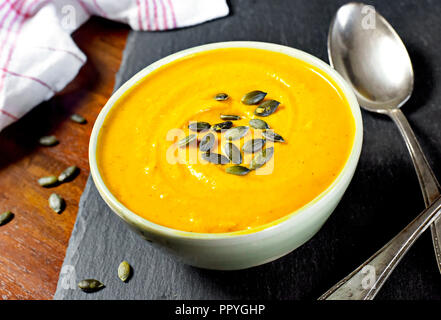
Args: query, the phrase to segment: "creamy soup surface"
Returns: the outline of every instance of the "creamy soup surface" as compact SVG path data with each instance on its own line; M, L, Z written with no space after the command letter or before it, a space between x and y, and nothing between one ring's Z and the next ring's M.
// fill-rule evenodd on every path
M97 154L99 170L106 185L114 196L128 209L152 222L178 230L205 233L218 233L248 230L268 224L293 212L308 203L329 187L345 165L354 142L355 122L348 103L334 81L318 69L302 61L283 54L256 49L240 48L228 48L209 51L192 55L163 66L143 79L120 98L106 117L99 136ZM204 161L196 143L180 149L176 142L193 132L188 129L189 121L203 121L212 124L221 123L220 114L242 116L233 126L249 126L249 119L260 118L285 139L284 143L267 141L266 146L275 148L273 158L262 167L243 176L229 174L224 171L233 164L218 165ZM243 95L255 89L268 93L264 100L273 99L281 103L274 113L266 117L254 116L255 105L246 105L241 102ZM243 139L233 141L240 149L250 138L260 138L263 131L251 129ZM223 154L224 133L215 133L219 143L211 151ZM243 166L248 166L253 157L252 153L243 153ZM227 93L229 97L226 101L217 101L212 98L219 93ZM210 131L197 133L200 139Z

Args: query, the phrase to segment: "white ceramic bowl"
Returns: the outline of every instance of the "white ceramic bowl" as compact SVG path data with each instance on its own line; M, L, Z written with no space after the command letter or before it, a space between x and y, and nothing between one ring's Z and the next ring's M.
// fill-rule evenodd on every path
M288 47L269 43L243 41L245 42L227 42L208 44L184 50L166 57L150 65L139 72L118 89L111 97L100 113L95 123L91 136L89 148L89 158L92 177L99 192L104 200L114 212L147 240L170 252L187 264L208 269L231 270L247 268L269 262L289 253L310 239L321 227L336 207L349 184L356 168L361 151L363 130L360 110L355 96L351 88L338 73L327 64L315 57L302 51ZM104 183L97 166L96 154L97 140L101 126L109 111L124 92L157 68L188 55L213 49L239 47L263 49L282 53L304 61L318 68L331 77L340 88L348 101L355 121L355 138L350 155L342 171L331 185L312 201L296 211L284 217L253 233L235 232L214 234L185 232L158 225L143 218L130 211L114 197Z

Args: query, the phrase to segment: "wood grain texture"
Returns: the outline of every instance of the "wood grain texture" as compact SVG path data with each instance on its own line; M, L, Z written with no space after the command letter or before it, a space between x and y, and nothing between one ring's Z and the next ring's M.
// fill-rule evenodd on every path
M23 118L0 133L0 212L10 210L15 213L15 218L8 224L0 228L0 299L51 299L55 291L59 273L77 213L78 203L89 173L88 156L88 143L93 124L100 110L112 93L115 75L118 70L128 31L128 26L93 17L73 35L74 40L89 59L76 78L63 91L47 102L43 103ZM48 175L57 175L70 165L76 165L82 170L74 181L52 188L43 188L38 185L37 178ZM48 207L47 199L52 192L56 192L66 199L66 210L61 214L57 214ZM55 134L61 143L54 147L43 147L38 144L38 137L49 134ZM72 122L69 118L72 113L82 114L89 122L83 125Z

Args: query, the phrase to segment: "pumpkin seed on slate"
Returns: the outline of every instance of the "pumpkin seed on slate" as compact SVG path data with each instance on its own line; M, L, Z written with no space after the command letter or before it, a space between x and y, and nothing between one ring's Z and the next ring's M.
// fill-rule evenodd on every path
M44 136L39 139L39 143L42 145L47 146L53 146L59 143L58 139L53 135L50 136Z
M103 288L104 288L104 284L101 282L97 280L93 279L86 279L84 280L83 280L78 283L78 287L85 292L90 293L98 291Z
M130 276L131 272L131 268L130 264L126 261L122 261L124 262L121 262L118 268L118 277L124 282L126 282Z
M239 139L243 137L248 133L249 129L249 127L245 126L237 126L239 127L234 127L226 131L225 136L226 139L229 140L235 140Z
M65 204L65 202L63 198L57 194L56 193L52 193L49 198L49 205L51 209L58 213L60 213L64 210Z
M262 149L265 144L266 141L263 139L251 139L253 140L248 140L244 145L242 149L245 152L250 153L254 153Z
M202 154L202 158L207 161L214 164L226 164L230 162L230 160L226 157L220 154L207 152L207 153Z
M230 121L227 121L213 125L212 129L217 132L221 132L221 130L225 130L230 129L233 125L234 124Z
M252 91L244 95L241 101L245 104L248 105L252 105L260 103L265 97L267 94L267 93L257 90L256 91Z
M80 124L84 124L87 123L87 120L83 117L82 116L77 114L72 114L74 115L71 115L70 119L75 122Z
M4 225L13 219L14 215L11 211L7 211L1 214L0 215L0 226Z
M230 142L226 142L223 147L223 151L229 160L234 164L241 164L242 162L242 156L240 151L238 147L232 143Z
M260 168L272 158L274 152L274 148L273 147L269 147L269 148L262 149L261 151L256 154L250 163L249 167L252 171L253 170Z
M199 145L199 148L200 150L205 152L210 150L213 148L215 141L215 137L213 133L207 133L202 139Z
M264 121L260 119L251 119L249 122L250 126L255 129L258 129L265 130L270 128L268 124Z
M55 186L58 182L58 180L56 176L47 176L39 179L38 180L39 185L45 187L50 187Z
M186 137L178 141L177 143L179 147L183 147L188 145L193 141L197 139L197 135L195 134L191 134Z
M242 117L235 115L225 115L221 114L220 117L223 120L231 120L233 121L242 119L240 118Z
M224 93L218 93L214 98L215 100L220 101L224 101L228 99L229 98L228 94Z
M209 123L205 122L191 122L188 127L190 130L198 132L205 131L209 129L210 129L211 125Z
M243 176L249 173L251 170L243 166L237 165L235 166L231 166L226 169L226 173L242 176Z
M255 115L265 117L270 115L275 112L278 107L280 104L281 103L275 100L268 100L263 102L255 109L254 113Z
M58 176L58 181L61 182L66 182L72 180L79 171L79 168L76 166L71 166L67 168Z
M267 130L262 133L263 136L269 140L275 142L285 142L285 141L282 136L278 134L271 130Z

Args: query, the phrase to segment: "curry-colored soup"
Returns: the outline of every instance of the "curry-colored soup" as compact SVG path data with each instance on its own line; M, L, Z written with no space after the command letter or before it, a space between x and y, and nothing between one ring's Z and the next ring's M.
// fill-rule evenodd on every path
M355 122L347 101L332 79L317 68L290 56L265 50L242 48L229 48L213 50L191 55L161 67L140 81L120 98L109 112L100 131L97 153L99 170L107 187L118 200L130 210L152 222L179 230L206 233L219 233L250 229L264 225L292 213L312 200L329 187L343 168L350 154L354 140ZM235 126L248 126L250 119L259 118L267 122L272 129L283 137L285 143L267 141L267 147L274 147L274 154L271 160L262 167L243 176L228 174L224 170L233 164L217 165L203 160L196 144L179 149L176 142L190 133L188 127L190 121L204 121L212 124L221 123L220 114L239 115L243 119L233 122ZM266 99L275 99L281 103L276 112L266 117L254 116L255 105L246 105L241 102L243 95L254 90L267 92ZM261 130L250 130L244 138L232 142L240 148L247 139L261 137ZM221 91L230 95L227 101L217 101L212 98ZM254 154L243 153L243 166L248 166ZM223 133L215 133L221 146ZM199 132L199 139L208 132ZM220 145L215 151L222 154Z

